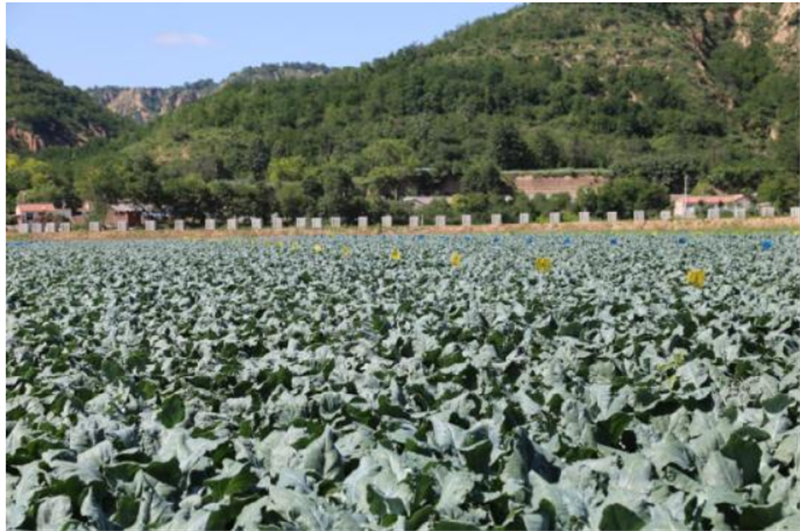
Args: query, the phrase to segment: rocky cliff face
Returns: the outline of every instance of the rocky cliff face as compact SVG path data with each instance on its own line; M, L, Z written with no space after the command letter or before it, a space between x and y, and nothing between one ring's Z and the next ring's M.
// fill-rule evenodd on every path
M286 63L282 64L266 64L256 67L248 67L229 76L220 82L216 82L210 79L202 80L184 85L164 88L154 87L121 87L113 86L90 88L87 92L99 103L109 110L119 115L133 119L141 123L145 123L170 112L184 105L198 100L215 92L230 83L246 83L287 79L301 79L325 75L331 70L323 65L308 63Z

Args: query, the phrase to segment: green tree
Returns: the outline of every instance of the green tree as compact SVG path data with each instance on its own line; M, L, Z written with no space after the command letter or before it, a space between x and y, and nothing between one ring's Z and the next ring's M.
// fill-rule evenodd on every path
M562 156L560 147L550 134L545 131L537 130L534 134L531 143L531 149L533 157L533 167L543 169L555 168L560 166L562 162Z
M467 169L461 181L461 191L468 193L501 193L506 191L508 187L502 180L500 171L496 164L492 161L487 159L482 159L472 163Z
M304 216L307 206L307 201L301 183L289 181L290 182L284 182L277 188L276 195L277 202L282 216L293 218Z
M773 204L779 211L786 212L792 207L800 205L800 183L796 174L786 172L782 172L770 176L763 180L759 186L757 196L760 201L767 201Z
M533 158L529 148L522 138L516 127L508 121L501 121L496 127L492 134L492 156L501 169L507 170L516 169L524 169L531 168L533 162Z
M359 213L358 209L359 205L357 200L358 192L348 171L345 167L339 164L329 164L321 168L323 194L319 202L320 209L323 214L329 216L339 215L349 219L356 217Z
M291 156L274 159L269 163L268 178L269 182L274 186L278 187L282 184L288 182L301 182L307 171L307 162L305 158L301 156Z
M268 148L261 138L257 138L250 147L249 158L249 165L253 178L257 181L263 180L265 172L269 165L270 159L270 153Z

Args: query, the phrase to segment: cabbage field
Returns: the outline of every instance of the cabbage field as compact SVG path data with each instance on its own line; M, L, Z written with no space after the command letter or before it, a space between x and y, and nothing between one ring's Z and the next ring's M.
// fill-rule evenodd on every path
M378 529L800 529L800 239L795 235L637 235L374 236L196 241L41 242L7 245L6 526L11 529L308 529L331 530Z

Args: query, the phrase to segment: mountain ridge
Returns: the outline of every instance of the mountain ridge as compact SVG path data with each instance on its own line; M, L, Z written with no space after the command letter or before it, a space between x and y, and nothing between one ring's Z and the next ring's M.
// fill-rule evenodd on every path
M212 94L233 83L246 83L279 81L285 79L301 79L327 75L332 69L322 64L311 63L285 62L283 63L263 63L258 66L245 68L229 75L219 82L209 79L204 79L179 85L166 87L147 87L105 86L92 87L85 90L101 105L117 114L141 123L147 123L182 106Z

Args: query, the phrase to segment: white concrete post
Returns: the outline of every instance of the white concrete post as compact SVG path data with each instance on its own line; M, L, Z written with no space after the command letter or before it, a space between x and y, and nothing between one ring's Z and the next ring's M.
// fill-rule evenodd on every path
M735 207L734 210L734 218L737 219L745 219L747 214L745 208L741 207Z
M560 224L561 220L561 213L559 212L551 212L549 215L549 223L552 225L556 225Z
M633 212L634 221L637 222L644 222L645 220L645 212L641 210L637 210Z
M359 216L357 220L357 225L359 229L367 229L369 224L368 217L364 216Z
M213 219L206 219L205 222L205 230L212 231L216 230L216 220L212 218Z
M56 224L53 222L49 222L45 224L44 228L44 232L47 233L55 233L56 231Z
M117 221L117 231L124 232L128 231L128 226L127 221Z
M391 228L392 226L392 216L388 215L386 215L381 218L381 223L383 228Z
M589 223L590 221L590 213L587 211L583 211L579 212L579 222L582 223Z
M617 222L618 216L617 217L617 212L607 212L607 221L610 222Z
M93 221L89 223L89 231L92 232L99 232L100 230L100 223L96 221Z
M502 215L500 214L492 214L491 217L491 225L495 226L498 225L502 225Z
M282 218L278 216L273 216L271 219L271 224L272 228L276 230L280 230L283 229L283 218Z
M667 221L671 220L672 216L672 215L671 211L667 210L662 210L660 213L660 219L663 221Z
M174 230L177 231L184 231L185 229L185 221L182 219L178 219L174 220Z
M470 227L472 224L472 218L470 214L465 214L461 216L461 225L466 227Z
M28 234L30 231L30 227L28 223L25 222L18 224L17 229L18 233L23 234Z
M263 222L262 218L258 217L251 217L250 219L251 225L251 229L256 230L261 230L263 227Z
M419 227L419 217L415 215L409 217L409 227L411 228L415 228Z
M59 232L65 233L69 233L71 229L71 224L68 222L63 222L59 224Z
M720 211L719 207L712 207L707 210L707 219L712 220L716 220L720 218Z
M304 217L298 217L296 220L296 228L301 229L305 229L306 227L306 218Z
M530 222L530 214L528 213L520 213L519 218L519 224L529 224Z
M149 220L149 219L144 222L146 231L155 231L156 229L156 221L154 220Z
M34 233L39 233L43 232L43 227L42 223L38 222L35 222L31 224L31 232Z
M321 230L322 228L322 218L318 217L316 217L311 219L311 221L312 229L317 230Z
M775 213L775 211L774 207L770 206L764 206L760 208L760 216L763 217L770 217L768 218L774 217Z
M330 220L330 224L332 228L341 228L341 218L339 217L331 217Z
M446 226L446 216L442 215L439 215L435 216L435 226L438 227L442 227Z

